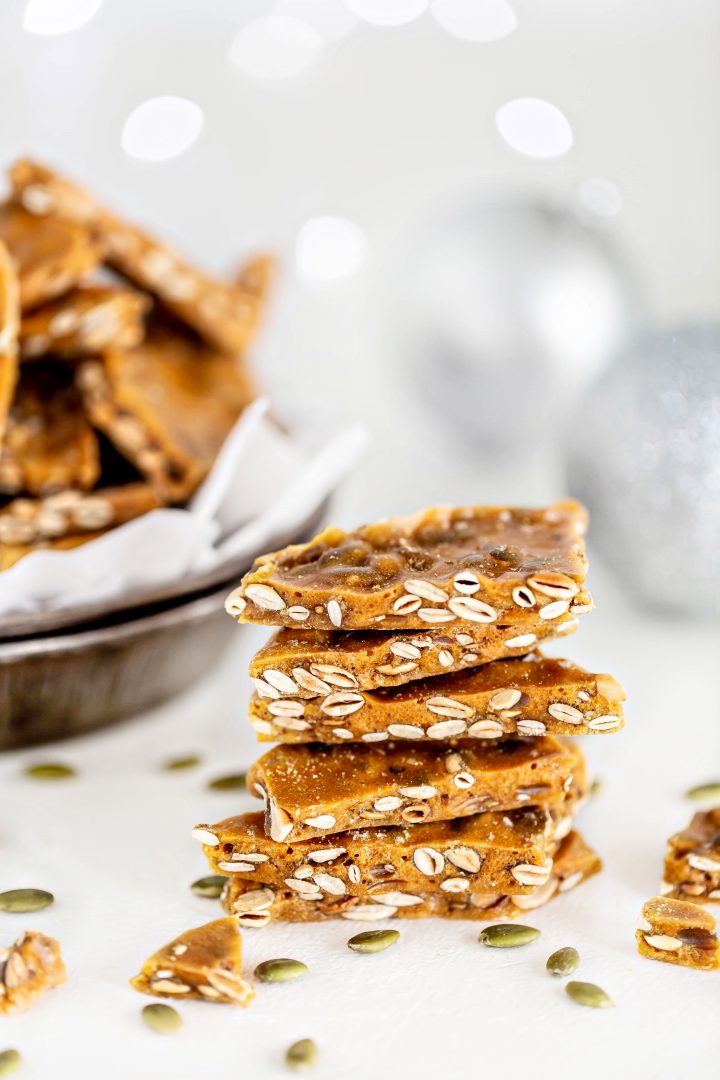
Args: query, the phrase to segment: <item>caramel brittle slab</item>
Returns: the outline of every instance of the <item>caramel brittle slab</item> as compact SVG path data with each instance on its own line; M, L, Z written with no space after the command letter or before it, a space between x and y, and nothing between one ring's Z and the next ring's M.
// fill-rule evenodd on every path
M669 839L664 872L664 887L669 894L681 899L693 900L698 903L720 900L720 806L704 811L697 812L686 829L679 832Z
M276 746L254 763L248 774L248 790L266 801L266 831L273 840L292 842L366 826L382 826L414 824L466 816L488 810L509 810L532 804L559 813L586 790L584 759L575 744L564 744L549 736L531 740L501 740L459 744L453 751L426 743L390 742L378 746L356 743L332 746L313 744Z
M228 607L238 620L312 629L402 629L427 630L430 625L456 630L468 625L497 623L511 609L535 609L540 619L552 621L586 608L584 603L575 604L587 570L583 539L588 515L580 504L569 500L540 510L489 507L435 507L409 517L394 517L350 532L330 527L308 542L260 557L228 599Z
M213 346L232 355L239 354L245 347L257 323L262 307L262 289L260 281L260 265L256 266L253 284L249 289L241 283L229 284L215 280L189 266L172 249L110 213L87 191L49 169L31 161L23 160L15 163L9 172L16 196L28 214L44 221L48 216L89 229L102 248L105 262L138 287L153 294L186 325L191 327Z
M203 841L205 854L213 872L295 891L300 897L317 899L327 896L363 895L380 884L411 890L438 889L447 893L491 891L512 894L528 894L546 883L553 869L553 855L561 838L571 830L571 814L556 822L548 811L528 807L503 813L486 813L453 820L409 826L355 830L288 845L266 837L262 813L247 813L210 825L199 825L193 834Z
M65 551L74 549L106 534L108 530L99 530L76 535L70 535L52 539L39 540L29 544L11 544L0 541L0 571L8 570L28 555L38 551Z
M716 920L706 909L687 901L666 897L655 897L645 902L636 930L636 939L639 953L646 957L699 970L713 970L720 967L720 949L716 932Z
M399 739L450 741L463 738L494 739L509 735L581 735L617 731L625 725L621 703L626 695L621 685L610 675L590 673L567 660L552 659L535 652L523 658L503 660L461 672L419 680L399 687L373 690L337 689L326 683L319 692L324 673L314 664L313 676L317 678L315 698L271 696L266 690L253 696L250 705L250 721L261 741L307 742L316 741L330 743L347 741L381 742L390 738ZM276 669L268 670L264 681L270 689L275 689L269 680L288 688Z
M28 311L67 292L80 282L87 273L98 265L101 255L99 247L85 226L55 217L38 218L15 203L0 206L0 239L6 246L17 267L22 311Z
M504 614L495 624L464 624L462 628L429 628L423 632L335 631L280 629L252 659L249 669L259 695L269 698L288 697L312 698L326 692L325 685L335 689L371 690L387 686L400 686L423 677L445 674L501 659L525 654L537 645L574 632L578 624L576 617L568 613L562 618L544 621L534 612L519 608ZM576 606L589 610L593 607L589 593L582 589L575 599ZM230 597L226 608L233 614L233 601Z
M49 355L73 360L101 352L109 348L122 349L132 348L141 342L145 332L144 319L151 306L149 297L128 288L105 286L85 286L74 289L61 298L43 306L30 313L23 319L19 339L22 360L26 361Z
M247 1006L255 995L253 988L242 976L242 940L237 918L225 917L188 930L157 951L144 962L140 973L129 980L133 988L143 993L166 998L193 999Z
M2 440L7 422L7 418L18 377L18 340L20 319L19 283L14 263L5 245L0 240L0 441Z
M447 918L493 921L517 917L528 911L542 906L554 897L571 890L601 869L601 861L578 832L572 831L560 844L554 860L552 871L545 883L526 895L508 894L496 891L447 891L427 879L422 888L407 888L392 880L379 880L369 885L364 894L333 895L328 890L318 896L301 893L286 885L281 888L234 876L229 879L222 896L223 908L235 915L242 926L262 927L272 921L307 922L340 917L350 921L373 922L390 918L419 918L431 916Z
M66 981L66 973L58 940L36 931L28 931L14 944L8 948L0 949L0 1014L21 1011L29 1007L48 990L58 987Z
M41 499L15 499L0 510L0 543L12 545L31 545L41 541L79 534L103 531L127 522L164 505L148 483L138 482L112 488L98 489L92 492L66 491Z
M186 500L208 473L226 436L256 393L247 369L238 361L207 346L164 321L156 318L150 320L146 339L133 350L109 350L102 359L84 361L78 376L89 418L139 470L165 500L175 503Z
M100 470L98 439L86 419L80 394L75 383L75 373L70 366L47 363L32 364L22 370L8 418L4 442L0 451L0 493L12 495L22 492L32 495L44 496L71 488L88 490L96 483Z

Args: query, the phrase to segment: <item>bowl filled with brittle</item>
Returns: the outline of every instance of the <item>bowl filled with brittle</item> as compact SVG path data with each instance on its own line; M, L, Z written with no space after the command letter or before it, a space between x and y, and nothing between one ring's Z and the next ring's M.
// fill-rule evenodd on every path
M321 445L275 413L259 389L247 352L262 315L274 263L265 255L253 257L228 281L198 271L160 240L116 215L83 187L44 166L21 160L10 168L11 195L0 208L0 696L6 705L0 727L0 748L70 734L134 713L185 688L218 658L228 640L221 600L227 585L267 546L301 538L314 527L331 492L361 446L363 434L355 430L329 435Z

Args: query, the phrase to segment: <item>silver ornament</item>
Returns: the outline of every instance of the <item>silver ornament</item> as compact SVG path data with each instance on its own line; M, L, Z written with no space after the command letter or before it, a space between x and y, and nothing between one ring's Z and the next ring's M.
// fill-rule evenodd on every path
M700 324L647 335L629 348L595 385L575 411L568 433L567 454L570 491L588 504L592 517L591 536L594 546L632 593L654 607L707 615L720 613L720 325Z
M634 290L632 278L607 235L584 226L570 211L539 202L515 201L466 204L434 222L405 246L405 255L396 262L387 290L400 376L406 384L409 378L435 412L458 435L486 451L526 453L540 442L554 442L564 423L563 414L578 391L602 369L625 336L632 317Z

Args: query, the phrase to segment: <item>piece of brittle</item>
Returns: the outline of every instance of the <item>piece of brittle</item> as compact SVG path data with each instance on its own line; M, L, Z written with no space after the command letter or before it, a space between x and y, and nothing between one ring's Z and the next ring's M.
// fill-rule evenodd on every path
M568 892L601 869L601 860L579 834L573 831L560 843L551 872L544 884L525 895L509 894L500 891L448 890L427 878L421 887L406 888L394 881L380 879L368 885L363 893L334 895L328 890L315 895L302 893L286 885L280 888L236 876L230 877L222 896L223 908L236 916L241 925L259 928L273 921L306 922L340 917L350 921L371 922L397 917L406 918L434 917L490 921L521 916L524 912L541 907L555 896ZM462 877L447 880L467 881Z
M13 201L0 206L0 239L6 246L16 265L19 280L20 300L23 312L31 310L66 293L84 279L86 274L99 264L101 256L100 248L84 225L52 217L38 218Z
M215 347L232 355L239 354L245 347L257 323L262 308L264 276L269 273L268 268L259 264L244 268L252 277L252 287L246 287L242 282L229 284L214 279L192 268L166 245L107 211L97 200L81 187L43 166L23 159L12 166L10 175L16 197L28 214L44 221L47 217L81 226L90 232L102 250L104 262L138 287L153 294L184 323L194 329Z
M86 418L81 397L75 382L75 372L71 366L41 362L23 367L8 417L4 441L0 450L0 494L13 495L21 492L42 497L72 488L86 490L94 486L100 474L99 446L97 438Z
M19 341L22 361L28 361L49 355L73 360L101 352L110 348L121 349L132 348L142 341L145 331L144 319L151 306L150 298L130 288L88 285L74 289L61 298L43 306L26 315L22 322Z
M686 829L679 832L669 839L665 862L663 891L680 899L693 900L698 903L709 901L720 901L720 806L697 812Z
M0 443L4 435L8 415L18 376L18 340L20 319L19 283L14 263L5 245L0 240Z
M553 857L559 842L572 828L572 814L556 822L548 811L528 808L500 813L490 813L426 824L355 830L287 845L266 837L262 813L246 813L212 825L199 825L193 834L203 841L205 854L213 872L295 892L301 900L366 895L369 890L384 886L420 892L431 887L447 893L467 892L529 894L546 884L553 870Z
M720 948L716 932L716 920L705 908L693 903L668 897L658 896L647 901L644 905L636 929L636 939L639 953L646 957L699 970L713 970L720 967Z
M280 669L266 668L263 679L255 678L256 693L250 702L250 721L261 741L307 742L314 741L330 743L348 741L381 742L390 738L399 739L451 741L461 738L496 739L509 735L580 735L618 731L624 724L621 702L626 697L623 688L611 675L590 673L566 660L551 659L535 653L523 658L495 662L453 674L422 679L399 687L360 691L350 672L337 665L312 665L311 670L295 669L289 677ZM295 694L290 696L291 685L295 685Z
M588 608L584 598L577 602L587 569L583 539L588 515L580 504L569 500L540 510L489 507L435 507L409 517L395 517L348 532L338 528L328 528L306 544L294 545L259 558L228 599L227 607L241 621L314 629L426 630L432 626L458 631L465 626L497 623L514 609L533 610L542 621L562 620Z
M531 805L551 810L560 815L585 794L587 783L583 756L575 744L561 742L548 736L531 740L511 739L459 743L454 750L426 743L390 742L378 746L358 743L330 746L314 744L276 746L253 764L248 774L248 790L266 801L266 832L274 840L291 842L362 827L413 824L461 817L489 810L509 810Z
M45 992L66 982L66 972L57 940L37 931L28 931L14 944L8 948L0 949L0 1013L9 1013L23 1010L29 1007Z
M99 530L80 534L71 535L50 539L38 540L29 544L11 544L0 541L0 571L8 570L28 555L38 551L69 551L107 534L107 530Z
M238 920L232 917L225 917L186 931L158 950L143 963L141 972L130 980L131 986L140 992L161 997L180 999L193 999L247 1006L255 995L254 989L242 976L242 941Z
M132 350L109 350L102 358L87 360L80 367L78 379L90 419L136 467L163 498L170 502L182 502L190 496L209 471L224 441L240 415L255 396L254 384L242 362L216 351L162 319L150 318L146 339Z
M31 545L41 541L90 532L103 531L134 519L163 504L151 487L142 481L117 487L100 489L87 493L70 490L39 499L17 498L0 509L0 543L11 545Z

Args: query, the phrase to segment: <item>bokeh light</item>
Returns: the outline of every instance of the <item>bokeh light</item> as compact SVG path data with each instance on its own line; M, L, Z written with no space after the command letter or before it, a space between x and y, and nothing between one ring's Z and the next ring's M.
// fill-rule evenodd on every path
M289 17L300 20L315 29L326 43L338 40L352 32L359 22L358 16L339 0L278 0L270 13L276 16Z
M412 21L424 13L428 7L428 0L345 0L348 7L363 20L381 26L398 26Z
M365 258L368 244L366 234L357 224L345 218L329 216L320 216L308 220L299 231L295 246L295 259L299 275L308 281L317 282L331 281L350 275L359 269Z
M573 136L570 124L563 112L550 102L537 98L520 98L507 102L496 111L496 126L503 139L516 151L527 156L540 159L558 157L568 152L573 142Z
M517 28L517 18L510 4L505 0L432 0L431 13L440 26L448 33L460 39L476 42L489 42L499 40L511 34Z
M40 35L59 35L71 32L84 25L95 15L102 5L103 0L28 0L24 11L23 26L26 31Z
M132 157L148 161L162 161L181 155L195 142L203 126L203 112L197 104L184 98L172 96L161 96L147 100L136 107L128 117L123 128L121 143L123 150Z
M588 177L579 184L577 195L581 208L597 218L610 218L616 216L623 209L623 199L622 194L617 185L610 180L602 177Z
M297 18L285 15L273 14L251 21L241 28L232 41L229 56L234 65L245 74L258 79L269 80L280 80L294 77L311 67L319 57L323 46L323 39L319 31L309 23Z

